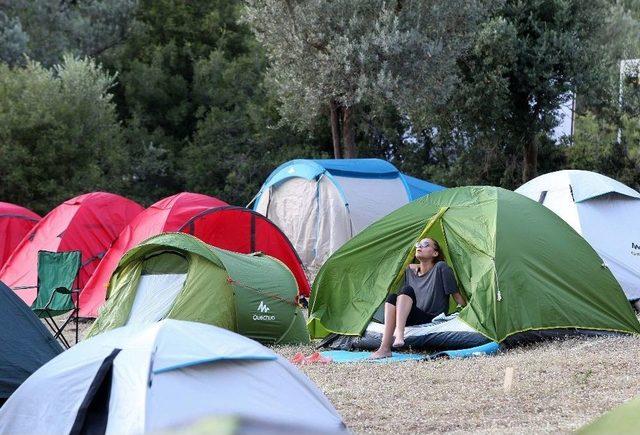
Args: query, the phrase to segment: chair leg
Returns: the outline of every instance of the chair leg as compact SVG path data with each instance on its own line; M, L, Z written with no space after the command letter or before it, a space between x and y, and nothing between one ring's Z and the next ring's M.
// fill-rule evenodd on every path
M77 344L79 340L79 321L80 299L80 291L79 289L76 293L75 309L71 314L75 313L76 331L75 336L76 334L76 340L75 344ZM76 287L79 288L79 275L80 274L76 275Z
M48 317L48 321L46 316L45 320L50 327L54 333L54 338L60 341L67 349L71 347L65 336L62 334L64 327L68 322L68 320L60 327L54 319L50 312L46 311Z
M56 335L56 338L60 337L64 337L63 335L63 331L66 326L75 318L76 322L76 329L78 325L78 320L77 314L75 309L72 313L61 326L58 331ZM76 344L77 342L77 338L78 334L77 333L77 328L76 331Z
M54 318L50 316L48 317L44 317L42 318L46 321L45 322L49 328L54 334L54 339L60 341L63 346L64 346L67 350L70 346L68 342L64 336L62 336L58 337L58 328L56 322L52 319Z

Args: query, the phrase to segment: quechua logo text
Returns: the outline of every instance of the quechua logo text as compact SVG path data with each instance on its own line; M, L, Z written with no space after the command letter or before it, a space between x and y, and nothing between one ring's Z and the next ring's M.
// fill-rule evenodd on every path
M264 301L260 301L260 302L257 308L257 313L252 316L254 317L252 317L254 321L274 321L276 317L272 314L268 314L271 310Z

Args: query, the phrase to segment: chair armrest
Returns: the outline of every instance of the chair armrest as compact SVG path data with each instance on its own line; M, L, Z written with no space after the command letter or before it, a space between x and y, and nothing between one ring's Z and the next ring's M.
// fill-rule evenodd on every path
M73 292L73 289L68 289L65 287L57 287L54 291L54 293L69 294Z

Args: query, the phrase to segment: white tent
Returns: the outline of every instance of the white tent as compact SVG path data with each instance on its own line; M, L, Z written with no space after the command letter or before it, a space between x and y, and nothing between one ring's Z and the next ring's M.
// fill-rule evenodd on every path
M244 419L251 422L262 422L266 427L299 428L304 432L337 432L345 430L339 415L322 393L290 363L256 342L224 329L198 323L173 320L165 320L151 325L118 328L82 342L44 365L23 383L0 410L0 433L35 433L44 434L79 433L92 429L110 434L145 433L184 427L204 418L228 417Z
M377 159L308 160L300 159L287 162L275 169L263 185L255 200L254 209L271 220L282 229L292 243L307 268L317 270L329 256L347 241L373 222L411 201L443 187L403 174L389 162Z
M539 202L556 213L586 239L598 253L620 284L629 300L640 299L640 193L629 187L608 177L593 172L577 170L564 170L539 176L518 188L516 192Z

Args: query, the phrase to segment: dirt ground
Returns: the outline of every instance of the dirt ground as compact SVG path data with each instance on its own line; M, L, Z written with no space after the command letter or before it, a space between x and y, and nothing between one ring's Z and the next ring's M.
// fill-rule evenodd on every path
M565 433L573 431L614 407L640 394L640 337L559 340L506 351L496 356L471 358L462 360L442 360L385 364L359 363L352 364L304 365L299 368L325 393L354 433L420 433L437 432L460 433ZM299 351L309 356L314 350L313 345L274 347L274 351L289 359ZM507 393L504 388L505 372L510 366L514 371L512 387ZM81 338L89 325L89 321L80 324ZM74 333L72 326L66 333L70 339Z

